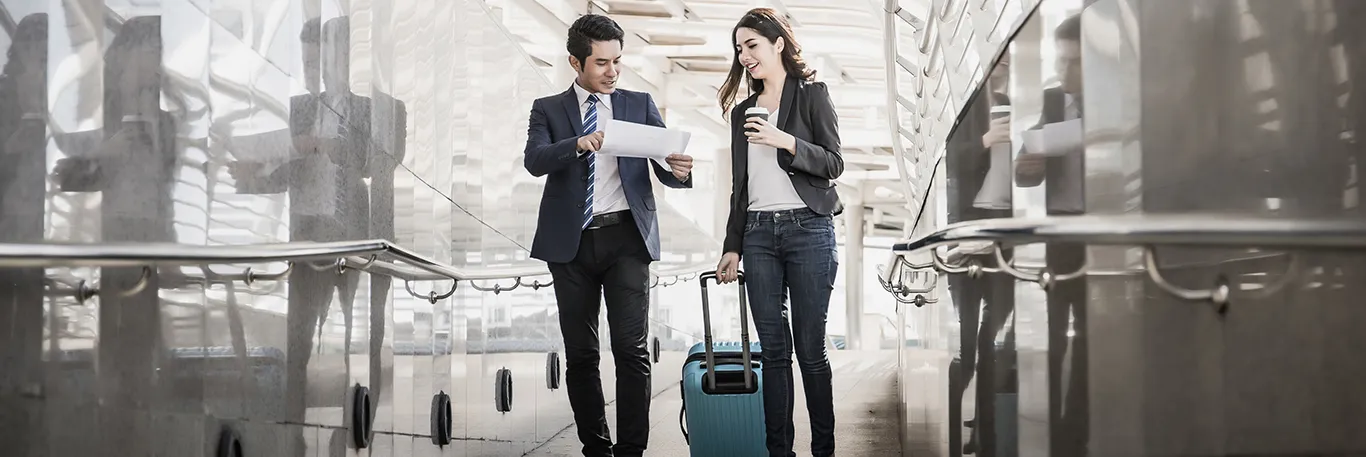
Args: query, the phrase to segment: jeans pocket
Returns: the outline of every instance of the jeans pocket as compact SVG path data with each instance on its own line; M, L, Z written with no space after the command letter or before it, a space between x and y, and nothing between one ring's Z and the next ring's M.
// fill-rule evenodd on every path
M796 225L804 231L811 232L833 232L833 218L830 216L815 216L796 220Z

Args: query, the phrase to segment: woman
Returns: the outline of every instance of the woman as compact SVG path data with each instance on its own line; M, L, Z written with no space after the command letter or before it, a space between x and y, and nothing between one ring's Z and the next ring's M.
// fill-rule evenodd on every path
M768 449L772 456L794 456L792 351L796 353L803 378L812 431L812 455L826 456L834 453L834 419L830 365L825 350L825 326L838 263L832 216L843 211L833 182L844 170L835 112L826 85L812 81L815 73L805 65L789 24L771 8L749 10L733 30L734 59L732 69L718 96L721 108L731 113L733 178L732 198L723 251L716 273L723 283L733 282L743 258L749 302L762 347L764 403ZM753 94L734 105L742 79ZM793 328L788 330L786 299L791 291ZM759 107L768 117L745 115L748 109Z

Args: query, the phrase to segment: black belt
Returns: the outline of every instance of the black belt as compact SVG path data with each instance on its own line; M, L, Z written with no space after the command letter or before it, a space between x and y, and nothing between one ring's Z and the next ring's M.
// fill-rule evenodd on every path
M630 216L630 212L628 210L613 212L594 216L585 230L592 230L611 226L619 224L625 220Z

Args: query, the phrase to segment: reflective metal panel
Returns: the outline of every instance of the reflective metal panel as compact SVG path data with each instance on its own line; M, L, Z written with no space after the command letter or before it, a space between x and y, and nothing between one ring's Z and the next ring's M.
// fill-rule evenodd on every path
M1360 37L1350 26L1366 12L1354 2L1203 1L1182 3L1129 0L1053 0L1042 2L1003 50L1010 70L999 82L987 82L961 112L945 146L947 182L930 181L923 192L930 209L912 236L924 236L942 215L952 222L986 218L1123 214L1137 219L1178 213L1237 223L1229 214L1295 222L1313 218L1350 224L1359 217L1356 166L1361 155L1355 139L1361 108L1350 83L1359 71ZM987 340L962 338L977 345L975 389L946 413L908 388L902 395L908 422L925 413L932 423L948 422L950 456L968 450L997 455L1293 455L1356 452L1366 446L1352 429L1363 406L1350 391L1362 366L1340 351L1355 344L1362 314L1353 306L1358 273L1353 255L1244 249L1234 244L1254 241L1232 235L1217 248L1102 246L1055 242L1015 247L1002 255L1019 269L1060 275L1081 269L1076 279L1049 282L1046 291L1027 281L1006 287L1014 309L990 359L981 351ZM951 336L985 328L964 316L964 294L991 295L994 272L992 245L962 245L938 252L965 274L951 274L947 286L960 319L934 320L935 303L902 311L903 318ZM902 350L903 380L935 374L934 364L909 362L924 349ZM1203 289L1229 283L1228 300L1172 294L1173 287ZM934 431L907 425L908 451L939 439ZM1009 375L993 389L980 389L986 369ZM954 437L960 416L977 415L961 443ZM991 116L1002 115L1009 135L994 135ZM1000 183L992 176L999 162L1008 172ZM909 259L912 264L929 265L929 257ZM998 162L993 145L1007 145ZM952 348L964 367L968 354ZM944 338L926 338L925 349ZM1218 233L1217 223L1199 228Z
M391 2L188 0L0 0L0 63L0 242L170 242L199 246L385 239L424 257L470 270L542 265L528 256L543 181L522 170L521 151L531 101L567 88L569 81L549 82L482 2L413 0ZM21 426L0 428L0 436L15 455L95 455L112 448L126 455L210 455L225 429L239 436L250 455L500 455L528 451L572 423L563 391L545 389L545 356L558 347L558 320L551 288L507 290L518 278L461 283L455 295L434 301L413 295L450 291L451 281L401 281L321 263L267 264L0 270L0 399L0 407ZM675 207L660 205L665 269L716 257L716 243ZM452 396L454 442L442 449L431 443L431 398L440 391ZM505 365L515 373L514 409L505 415L493 409L493 375ZM682 314L654 319L659 331L689 327ZM356 442L356 412L369 412L373 428ZM358 386L370 392L368 404L354 402ZM673 351L694 341L678 331ZM674 374L677 358L660 368Z

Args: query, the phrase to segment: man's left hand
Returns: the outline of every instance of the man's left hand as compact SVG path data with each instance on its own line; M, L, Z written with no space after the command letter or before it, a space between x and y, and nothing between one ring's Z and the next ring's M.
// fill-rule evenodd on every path
M693 164L693 159L690 155L674 153L666 157L666 162L671 168L674 176L681 181L686 181L690 175Z

